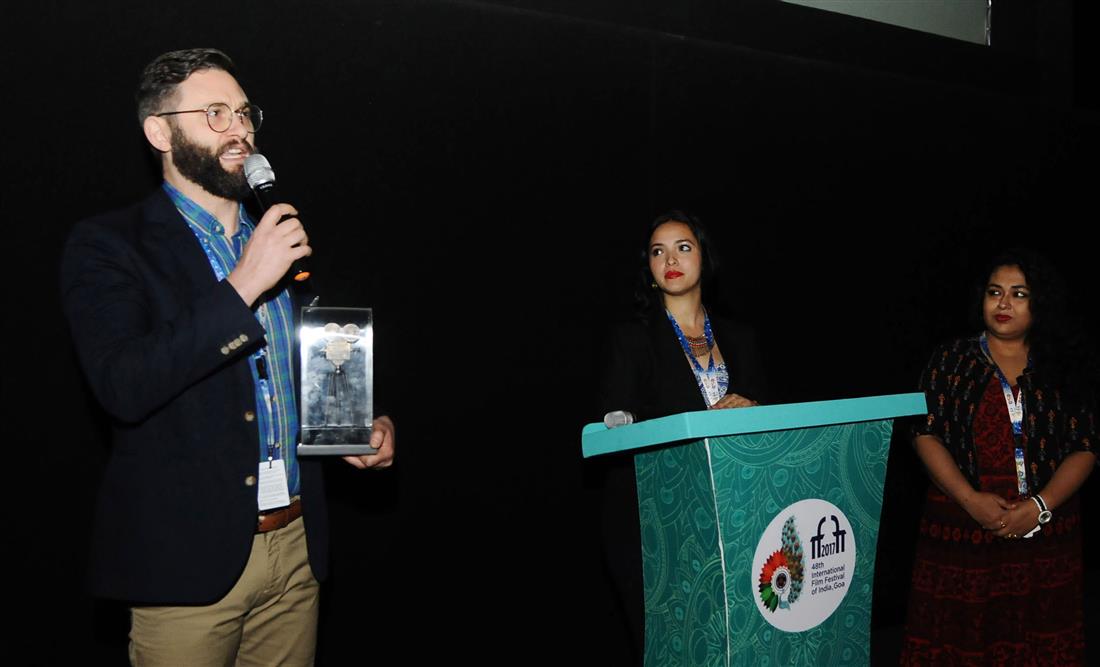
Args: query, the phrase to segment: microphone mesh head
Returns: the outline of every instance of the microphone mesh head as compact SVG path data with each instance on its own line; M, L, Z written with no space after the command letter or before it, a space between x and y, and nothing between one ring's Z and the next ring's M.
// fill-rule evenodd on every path
M620 410L609 412L604 416L604 424L609 429L630 425L634 423L634 416L632 413Z
M259 153L253 153L245 157L244 166L244 172L248 183L250 187L255 188L265 184L274 184L275 180L275 174L269 162L266 157Z

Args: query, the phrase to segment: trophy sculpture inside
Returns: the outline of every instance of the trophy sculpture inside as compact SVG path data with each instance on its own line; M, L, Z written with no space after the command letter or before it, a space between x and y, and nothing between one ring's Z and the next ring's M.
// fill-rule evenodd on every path
M302 365L301 374L301 396L302 406L300 455L362 455L376 452L369 446L373 420L373 334L371 309L308 307L302 310L302 322L299 333Z

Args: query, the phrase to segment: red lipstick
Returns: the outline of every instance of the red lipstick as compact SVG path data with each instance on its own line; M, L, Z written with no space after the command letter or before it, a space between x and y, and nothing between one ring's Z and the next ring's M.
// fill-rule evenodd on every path
M684 274L678 271L674 270L669 270L664 273L665 278L670 280L673 279L678 278L684 275Z
M995 315L995 320L1000 323L1004 323L1012 319L1012 317L1008 315L1000 314Z

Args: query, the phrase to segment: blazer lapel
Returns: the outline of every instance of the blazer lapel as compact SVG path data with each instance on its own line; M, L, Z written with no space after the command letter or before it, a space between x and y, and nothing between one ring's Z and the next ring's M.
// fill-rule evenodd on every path
M697 411L707 409L707 404L703 398L690 363L687 359L673 329L664 312L660 313L650 318L650 332L655 358L656 382L668 384L668 392L660 392L674 403L668 406L672 412Z
M146 246L152 256L156 257L164 270L183 277L192 294L199 294L212 288L217 281L208 259L199 242L185 220L162 189L158 188L146 200L143 207Z
M146 200L142 208L144 219L143 231L144 235L143 242L150 257L155 258L158 268L172 278L165 283L178 290L177 296L181 303L190 304L199 296L215 288L218 280L212 269L208 258L190 227L163 190L158 187ZM246 357L239 357L234 363L232 376L237 388L233 390L232 396L241 396L255 410L254 387L251 367Z

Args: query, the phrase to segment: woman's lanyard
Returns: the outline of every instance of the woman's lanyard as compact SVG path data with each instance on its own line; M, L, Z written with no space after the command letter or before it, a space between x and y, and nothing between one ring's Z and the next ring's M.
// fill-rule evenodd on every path
M725 392L720 385L719 374L715 364L713 352L709 356L708 366L705 370L692 353L686 337L671 312L666 309L666 313L681 346L693 367L699 388L709 407L722 398ZM709 317L704 309L704 334L709 350L713 351L714 344L714 340Z
M986 334L983 332L978 340L985 355L993 362L993 366L1001 385L1002 390L1010 418L1015 446L1015 461L1019 495L1024 496L1028 494L1026 471L1025 454L1023 444L1024 392L1021 386L1018 398L1014 396L1011 385L1006 377L994 360L988 344ZM1029 355L1026 368L1030 368L1031 360Z

